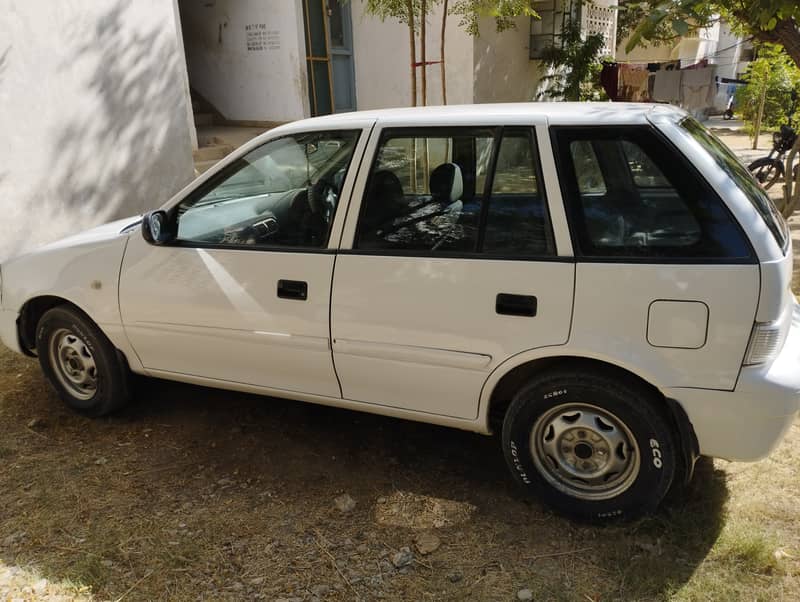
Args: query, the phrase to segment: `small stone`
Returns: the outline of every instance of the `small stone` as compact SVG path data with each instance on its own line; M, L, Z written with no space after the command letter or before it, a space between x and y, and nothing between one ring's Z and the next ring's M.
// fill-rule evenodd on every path
M462 574L458 572L454 572L449 575L448 576L449 581L452 583L456 583L460 582L463 578Z
M418 552L424 556L430 554L438 549L441 544L440 538L434 534L430 533L420 533L415 539L415 544Z
M369 549L368 545L366 544L359 544L361 545L357 546L356 551L361 554L367 553Z
M32 419L27 423L28 428L33 429L38 428L44 426L44 421L40 418L36 417Z
M112 567L114 563L110 560L106 559L101 561L100 560L100 564L108 568Z
M41 579L32 585L32 590L37 594L43 594L46 590L48 586L48 579Z
M348 494L346 493L334 499L334 503L336 507L340 512L344 513L348 513L352 511L356 506L356 501Z
M412 564L414 560L414 556L409 547L403 547L397 553L393 555L391 561L395 568L399 569L408 566Z
M256 586L261 585L265 581L265 577L255 577L257 578L250 579L249 583Z
M517 599L522 602L527 601L533 601L533 592L529 589L520 589L517 593Z
M240 582L236 581L238 582L234 582L231 586L231 589L238 591L244 589L244 585Z
M109 461L104 457L99 457L99 458L95 460L94 464L97 465L104 465Z

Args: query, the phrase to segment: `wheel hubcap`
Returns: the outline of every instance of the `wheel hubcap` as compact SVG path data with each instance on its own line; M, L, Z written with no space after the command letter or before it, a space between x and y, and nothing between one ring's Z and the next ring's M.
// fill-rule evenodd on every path
M50 362L58 379L71 395L82 400L89 400L95 395L97 388L97 369L95 361L89 348L83 340L68 329L60 329L51 336L49 348Z
M559 490L579 499L601 500L617 496L629 488L639 473L640 455L636 441L631 432L621 420L610 412L589 404L562 404L539 416L532 429L530 447L534 464L547 481Z

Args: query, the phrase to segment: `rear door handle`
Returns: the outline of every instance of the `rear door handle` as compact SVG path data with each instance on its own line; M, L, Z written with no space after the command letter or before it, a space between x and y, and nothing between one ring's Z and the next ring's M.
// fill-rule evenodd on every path
M307 301L308 293L308 287L307 282L303 281L287 280L282 279L278 281L277 290L277 295L279 298L299 300Z
M501 293L496 296L496 314L528 317L533 317L537 315L537 297L533 296Z

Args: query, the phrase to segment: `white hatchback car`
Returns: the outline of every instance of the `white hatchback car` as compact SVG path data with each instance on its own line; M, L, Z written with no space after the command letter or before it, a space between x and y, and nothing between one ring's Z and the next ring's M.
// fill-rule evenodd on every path
M154 212L89 231L2 264L0 334L7 347L38 356L43 372L67 404L88 415L104 415L128 401L128 372L355 409L486 433L498 432L514 479L560 511L585 518L616 519L654 510L673 484L689 478L698 454L753 461L770 453L794 420L800 397L800 314L791 291L792 253L787 225L748 172L724 145L683 112L667 106L557 103L443 107L354 113L306 120L279 127L245 145Z

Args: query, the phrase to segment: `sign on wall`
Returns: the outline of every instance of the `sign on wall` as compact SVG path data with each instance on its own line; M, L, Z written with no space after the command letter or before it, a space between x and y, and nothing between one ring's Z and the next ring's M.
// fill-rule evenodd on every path
M247 51L251 52L280 50L281 46L280 37L280 31L268 29L266 23L257 23L255 24L249 24L245 26Z

